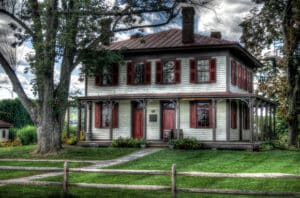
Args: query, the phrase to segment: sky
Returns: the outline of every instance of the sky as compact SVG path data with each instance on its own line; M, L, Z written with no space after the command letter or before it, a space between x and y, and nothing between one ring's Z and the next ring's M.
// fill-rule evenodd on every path
M241 35L241 29L238 25L242 20L250 14L250 10L254 7L254 3L250 0L215 0L213 10L209 9L202 9L197 11L195 18L195 31L200 34L207 35L212 31L220 31L222 34L222 38L227 40L238 41ZM23 86L25 91L29 97L33 98L34 97L31 90L31 81L34 77L29 73L24 73L24 71L28 66L27 59L30 54L34 53L31 47L31 43L28 42L17 48L16 52L17 56L16 71L19 78ZM0 99L7 99L12 98L12 88L9 80L0 65ZM77 68L72 74L70 91L75 92L79 90L83 95L84 92L84 83L79 81L79 69ZM123 40L129 38L128 33L120 33L115 35L117 40ZM163 29L176 28L180 28L181 24L176 23L178 20L169 25L162 28ZM1 16L0 21L0 28L3 28L8 19ZM155 30L147 28L144 33L151 33L155 31ZM55 76L59 76L59 68L57 67L55 71ZM13 97L17 97L14 92Z

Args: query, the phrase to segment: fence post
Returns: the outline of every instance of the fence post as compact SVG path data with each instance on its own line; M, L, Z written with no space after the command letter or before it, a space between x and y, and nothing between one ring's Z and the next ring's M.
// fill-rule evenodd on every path
M172 193L171 197L173 198L176 198L176 164L174 164L172 165L171 178L171 195Z
M68 161L65 161L64 166L64 174L63 187L63 191L65 195L68 193L68 176L69 172Z

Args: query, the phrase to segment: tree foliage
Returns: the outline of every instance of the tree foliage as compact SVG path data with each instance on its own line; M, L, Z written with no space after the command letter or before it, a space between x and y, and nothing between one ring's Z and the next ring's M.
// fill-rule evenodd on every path
M27 70L34 74L33 85L33 91L37 98L37 102L33 103L26 94L14 70L8 61L6 54L3 54L0 47L0 63L11 81L15 91L37 127L38 141L38 148L37 152L41 153L58 152L61 148L61 133L63 125L64 113L67 107L71 73L80 62L91 63L90 66L98 65L94 71L106 66L107 62L112 62L121 61L118 55L111 56L112 54L105 51L101 52L101 46L105 45L109 43L109 37L118 32L148 27L158 27L167 24L179 14L181 5L191 5L195 7L208 7L213 0L154 0L150 1L146 0L117 0L113 2L106 0L29 0L0 0L0 13L11 19L6 26L14 30L21 28L22 32L13 31L18 45L28 41L32 44L34 51L29 57L29 66ZM60 65L60 72L59 79L54 78L55 67ZM87 57L101 62L97 64L87 60ZM87 68L83 68L92 73L93 69ZM98 50L99 54L92 53L93 50ZM110 60L113 56L114 60Z
M297 141L297 111L296 113L297 95L299 92L299 82L300 48L300 1L294 0L261 0L259 6L252 10L252 15L246 19L240 24L243 30L243 34L241 39L247 49L266 63L264 68L261 69L261 73L259 80L259 91L263 94L276 99L279 104L279 111L281 115L288 124L289 132L289 145L296 145ZM274 53L262 56L262 52L267 48L271 49L276 52Z

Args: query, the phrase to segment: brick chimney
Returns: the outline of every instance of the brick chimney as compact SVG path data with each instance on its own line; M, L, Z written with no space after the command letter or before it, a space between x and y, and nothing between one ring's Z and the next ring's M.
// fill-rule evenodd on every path
M182 24L182 42L185 43L193 43L194 41L194 16L195 12L193 7L183 7L182 10L182 19L183 17Z
M100 23L101 27L101 31L100 40L103 46L104 45L110 45L111 42L111 38L113 35L111 31L111 27L112 19L110 18L105 18L107 19L102 19Z
M211 37L212 38L221 39L222 37L221 32L217 31L215 32L211 32L210 38Z

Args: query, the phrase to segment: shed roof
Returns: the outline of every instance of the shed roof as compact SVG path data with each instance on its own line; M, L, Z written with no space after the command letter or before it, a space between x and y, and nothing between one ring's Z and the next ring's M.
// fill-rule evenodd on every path
M4 128L8 128L12 126L12 124L2 120L0 120L0 127Z

